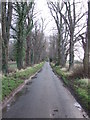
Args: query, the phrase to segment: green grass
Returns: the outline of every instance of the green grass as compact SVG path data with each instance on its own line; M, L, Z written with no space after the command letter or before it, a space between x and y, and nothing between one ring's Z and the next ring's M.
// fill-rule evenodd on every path
M17 78L16 80L16 78L7 76L7 77L4 76L2 80L2 99L3 99L7 96L16 88L22 83L23 83L23 80Z
M13 78L26 79L28 78L35 73L42 67L44 63L40 63L42 64L38 64L32 67L28 67L27 69L23 70L23 69L17 72L12 74L11 76L15 77Z
M80 87L84 89L88 87L88 79L75 79L74 84L75 84Z
M13 73L7 76L3 76L2 79L2 100L6 99L4 98L6 97L15 89L21 84L23 83L25 79L27 79L32 75L36 73L41 67L42 69L42 67L44 64L44 62L43 62L39 64L36 64L36 65L32 67L28 67L27 69L21 70L15 73Z
M88 104L90 100L90 96L88 96L88 92L87 88L84 89L79 87L75 89L76 93L77 93L79 98L83 104L83 107L84 105L87 110L89 106L88 105Z
M87 111L89 110L90 112L90 92L89 94L90 90L90 82L88 82L88 78L83 79L81 78L70 79L70 74L71 76L72 72L68 72L67 70L59 68L61 67L59 66L55 66L55 65L51 63L51 65L53 69L62 79L66 85L70 85L68 86L72 88L74 92L77 96L84 107Z
M69 83L69 81L67 79L68 74L63 72L60 67L61 66L56 66L53 64L51 64L52 67L55 72L60 76L61 76L65 84L68 85Z
M90 101L90 92L89 94L90 88L90 83L88 83L88 79L84 78L86 79L75 79L74 82L74 89L79 98L83 105L87 110L90 110L90 105L89 107Z

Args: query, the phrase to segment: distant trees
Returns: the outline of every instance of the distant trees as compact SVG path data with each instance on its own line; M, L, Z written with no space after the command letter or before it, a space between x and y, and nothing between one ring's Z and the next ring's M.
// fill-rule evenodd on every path
M42 27L43 28L38 22L35 22L34 31L33 29L32 36L31 46L32 50L32 57L34 64L37 63L38 63L43 60L45 59L46 55L46 41L43 31Z
M50 59L52 59L55 63L57 60L57 56L58 58L57 53L57 35L54 35L53 33L53 35L49 37L49 42L50 40L49 45L49 55Z

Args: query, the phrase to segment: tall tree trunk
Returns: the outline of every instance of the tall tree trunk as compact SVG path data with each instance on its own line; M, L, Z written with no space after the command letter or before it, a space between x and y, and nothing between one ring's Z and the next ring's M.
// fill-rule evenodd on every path
M90 69L90 0L88 3L88 49L89 55L88 60L89 58L89 65L88 63Z
M90 0L88 3L88 50L89 54L88 58L89 64L88 62L89 69L90 67Z
M70 34L70 42L69 55L69 70L73 70L72 69L74 65L74 49L73 36L73 32L74 34L73 30Z
M6 50L5 52L6 44L6 40L7 42L6 37L6 3L4 2L2 2L2 69L3 73L5 73L6 74L8 70L8 68L6 58Z
M33 65L34 58L33 55L33 49L31 49L31 56L30 54L31 58L30 61L31 59L31 65Z
M17 41L17 61L16 59L17 63L17 67L19 70L23 68L23 47L22 46L23 42L20 42L18 39Z
M23 22L21 20L21 23L20 21L18 25L19 29L18 35L17 46L17 61L16 59L17 63L17 67L19 70L23 68L23 38L24 40L23 35Z
M61 67L64 67L65 65L65 51L63 38L62 34L63 30L62 21L62 16L60 16L60 63Z
M7 65L8 67L8 51L9 47L8 49L9 45L9 41L10 35L10 30L12 17L12 2L8 2L8 9L6 19L6 29L7 41L6 50L6 54L7 58L6 56Z
M87 56L88 61L87 68L88 68L87 71L88 77L89 79L90 75L90 0L88 2L88 15L87 28L87 39L88 37L86 45L87 45L88 56L87 54L88 58ZM89 105L90 106L90 100L88 103L88 107ZM88 79L88 82L90 85L90 80ZM90 113L90 107L89 106L88 113L89 111ZM89 94L88 94L90 97L90 92L88 91ZM89 90L89 89L88 88L88 90Z
M61 48L62 46L62 55L61 53L62 57L62 67L65 67L66 62L65 57L65 48L63 42Z
M60 55L60 34L58 34L57 46L58 58L58 63L60 66L61 62L60 58L61 60Z
M90 0L88 3L88 15L87 28L87 34L85 47L84 60L83 59L84 63L84 70L87 77L89 74L90 60L90 45L89 47L90 43Z
M1 33L0 33L0 72L2 71L2 38L1 38ZM1 32L1 31L0 31Z
M8 2L8 8L6 11L6 2L2 2L2 40L3 38L2 43L2 70L4 74L7 74L8 72L8 50L9 42L10 30L12 15L12 3L10 2Z
M61 51L62 53L61 47L61 43L62 39L61 35L62 23L62 17L60 17L60 22L61 20L60 26L60 28L57 24L58 34L57 46L58 58L58 64L62 66L62 58Z
M30 52L30 38L31 37L27 36L26 41L27 48L26 49L26 66L30 66L30 61L31 57Z

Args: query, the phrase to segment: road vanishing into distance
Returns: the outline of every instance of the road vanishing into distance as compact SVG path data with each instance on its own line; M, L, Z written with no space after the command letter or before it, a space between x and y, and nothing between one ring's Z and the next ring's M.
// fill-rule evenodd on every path
M61 80L53 73L52 69L49 64L50 63L46 62L43 67L41 71L32 79L31 80L30 82L26 84L24 88L18 93L16 95L10 103L8 103L7 108L6 106L3 110L3 118L83 118L83 114L82 114L81 110L78 109L74 104L78 102L75 99L67 89L68 88L65 88Z

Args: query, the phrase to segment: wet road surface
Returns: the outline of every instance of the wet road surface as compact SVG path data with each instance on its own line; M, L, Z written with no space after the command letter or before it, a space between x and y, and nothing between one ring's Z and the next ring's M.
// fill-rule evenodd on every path
M22 89L23 90L19 92L7 106L3 111L3 118L83 118L82 112L76 107L75 106L74 104L77 103L76 101L69 91L64 87L62 82L59 79L53 72L48 62L46 62L43 67L41 71Z

